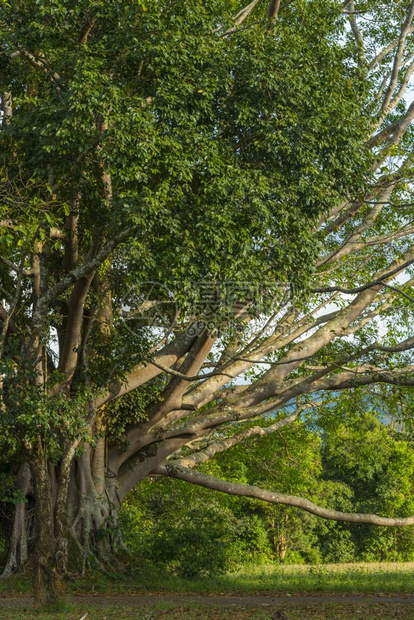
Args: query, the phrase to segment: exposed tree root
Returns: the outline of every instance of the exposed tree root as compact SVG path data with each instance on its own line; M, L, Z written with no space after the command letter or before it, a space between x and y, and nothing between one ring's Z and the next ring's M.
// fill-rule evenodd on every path
M81 560L81 569L82 575L88 567L98 566L102 571L110 567L122 568L116 557L117 552L125 549L120 534L118 524L118 513L116 509L106 496L99 495L96 491L92 490L88 495L82 497L75 517L70 525L70 535L79 553Z

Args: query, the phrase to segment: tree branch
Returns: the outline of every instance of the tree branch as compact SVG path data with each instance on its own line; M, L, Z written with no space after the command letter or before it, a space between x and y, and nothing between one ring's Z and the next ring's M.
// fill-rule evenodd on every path
M90 13L87 14L87 15L77 42L80 46L86 43L90 33L96 23L97 19Z
M152 363L140 362L129 374L124 380L116 380L95 399L94 406L98 408L117 398L121 397L161 374L162 370ZM195 341L196 337L188 334L186 330L173 341L160 350L152 359L166 367L170 367L176 363L179 359L186 355Z
M56 82L60 80L60 75L56 72L49 70L46 59L42 57L43 58L37 58L27 50L20 48L19 49L20 54L29 61L32 66L36 68L41 68L46 75L50 75L51 79Z
M1 107L3 114L4 122L5 124L9 123L12 116L13 111L12 100L12 95L11 91L6 91L8 92L3 92L1 98Z
M379 278L359 287L352 288L348 289L344 287L335 286L315 288L311 290L314 293L341 292L341 293L350 295L357 294L371 288L375 286L389 286L384 281L384 279L387 279L399 273L410 265L414 263L414 258L410 258L409 260L392 270L388 272L383 272L382 276ZM399 289L393 288L398 292L399 292Z
M377 66L381 60L397 46L400 38L395 38L389 45L382 49L368 65L368 69L371 70ZM414 27L412 26L407 30L407 35L414 32Z
M349 19L351 26L352 31L354 35L356 42L360 50L362 50L364 46L363 39L356 20L355 14L355 10L354 1L350 0L349 5L350 11L346 13L349 15ZM363 55L361 52L361 60L363 60Z
M270 21L271 22L275 22L277 18L278 14L280 8L281 0L271 0L269 5L268 12L268 17Z
M256 499L272 503L296 507L315 515L326 519L345 522L378 525L388 527L400 527L414 524L414 516L403 518L392 518L382 517L374 514L354 513L346 513L321 507L304 498L280 493L263 490L255 486L228 482L213 477L184 467L167 464L153 469L153 474L171 477L182 480L201 486L234 495Z
M45 315L50 303L69 288L73 284L95 271L114 250L133 234L137 227L135 226L123 230L104 245L96 254L92 260L86 260L83 264L76 267L59 282L47 290L45 294L40 299L33 320L33 325L34 331L41 329Z
M188 376L180 372L174 370L158 362L153 358L149 358L145 361L155 366L164 372L172 376L188 382L192 382L213 377L224 376L229 379L234 379L234 376L220 371L207 373L200 375Z
M414 101L408 108L406 113L399 119L395 121L381 131L370 138L366 143L369 148L373 148L388 138L392 138L390 146L392 145L396 145L407 130L414 117Z
M411 24L414 16L414 0L411 0L407 16L402 27L398 42L397 50L395 56L390 80L381 108L381 113L386 113L397 83L399 71L401 65L406 39L409 33Z
M66 239L65 233L57 227L50 227L49 234L50 238L59 239L63 240ZM7 228L11 230L18 228L18 225L16 221L12 219L0 219L0 228Z
M307 409L316 407L320 405L321 401L315 402L297 406L295 412L288 416L266 427L258 426L251 427L242 432L229 437L211 442L207 447L188 456L174 458L168 463L170 464L188 467L192 467L198 464L203 463L211 459L217 454L222 452L243 442L252 437L265 437L294 422L303 411Z
M237 14L234 18L235 22L235 25L238 26L242 24L244 20L248 17L260 0L252 0L249 4L240 11Z

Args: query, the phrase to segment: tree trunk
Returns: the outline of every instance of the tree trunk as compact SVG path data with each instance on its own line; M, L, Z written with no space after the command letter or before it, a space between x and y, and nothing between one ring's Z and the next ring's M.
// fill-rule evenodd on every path
M286 553L287 549L286 542L283 538L283 540L281 540L280 545L279 558L281 563L283 563L285 558Z
M71 541L77 551L77 566L83 574L85 569L94 565L99 567L112 566L117 562L116 554L123 546L118 526L118 510L121 505L116 493L116 477L105 475L104 454L104 441L98 441L95 451L92 455L90 446L86 446L85 453L75 459L69 486L67 506L67 522Z
M283 534L278 536L274 536L273 542L274 550L280 562L283 563L284 561L287 549L287 542L286 538Z
M81 496L76 512L70 520L69 530L71 539L78 551L77 556L80 560L80 569L83 574L88 567L97 566L101 568L108 568L118 564L116 554L122 546L121 538L118 527L118 512L116 507L111 503L106 495L101 496L92 488L90 494Z
M16 488L20 502L16 503L12 530L7 561L1 576L6 577L23 568L28 556L27 513L27 501L26 497L29 489L31 475L29 466L27 462L22 464L16 480Z
M118 526L118 511L120 503L116 493L116 477L105 475L104 441L99 440L93 454L88 444L85 448L85 452L72 461L69 477L62 475L61 467L47 464L42 454L31 458L30 464L24 463L16 479L16 487L23 500L16 505L7 561L3 576L8 576L22 568L28 557L28 529L27 506L34 501L34 529L32 533L33 545L33 577L35 606L56 606L64 600L66 593L65 581L67 576L69 558L75 570L83 572L90 566L108 567L119 566L115 555L123 546Z
M66 514L66 507L67 489L59 489L52 470L46 466L42 455L31 460L31 468L35 499L35 546L33 576L34 597L35 607L52 607L59 606L66 598L66 586L65 581L67 574L68 546L67 529L66 524L61 522L60 514ZM61 484L66 485L65 480ZM64 500L65 506L61 505Z

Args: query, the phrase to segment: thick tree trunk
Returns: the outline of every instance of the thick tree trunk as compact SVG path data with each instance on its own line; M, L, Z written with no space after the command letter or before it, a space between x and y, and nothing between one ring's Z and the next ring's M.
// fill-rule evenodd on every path
M54 472L46 466L42 455L31 460L31 468L35 499L35 545L33 577L35 607L52 606L57 606L65 600L66 594L66 584L68 552L68 540L66 523L61 522L61 515L66 514L66 507L67 489L57 489L57 482L54 478ZM65 486L65 480L60 483Z
M108 568L117 565L116 554L124 548L118 528L118 511L120 504L116 491L116 478L105 474L104 441L99 440L93 455L90 448L86 446L84 454L74 459L70 471L70 477L59 476L60 467L47 465L41 457L31 459L30 466L24 462L16 480L16 487L23 500L16 505L7 561L3 576L7 576L22 569L30 554L33 566L34 597L37 606L57 605L64 600L66 593L65 585L69 559L74 570L84 572L87 567L96 566ZM32 552L28 548L28 529L27 507L29 502L33 503L34 496L34 528L31 526Z

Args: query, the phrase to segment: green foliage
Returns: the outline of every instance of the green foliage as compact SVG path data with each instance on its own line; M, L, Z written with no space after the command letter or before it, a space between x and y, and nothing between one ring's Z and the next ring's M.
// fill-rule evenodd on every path
M70 207L73 192L81 187L80 230L87 237L103 224L107 237L127 224L139 226L120 254L121 261L111 267L114 284L128 286L137 278L167 282L179 295L186 283L198 280L244 281L281 280L295 274L297 288L304 282L318 246L311 242L312 224L318 215L335 205L350 182L355 188L363 179L365 166L360 145L367 128L363 77L349 61L354 52L334 43L341 24L336 3L325 0L301 1L279 24L273 35L260 24L227 38L214 34L216 23L227 21L234 8L220 1L205 3L195 0L178 5L162 2L136 3L129 0L103 7L98 3L64 1L50 3L16 2L11 12L4 7L0 15L3 57L20 47L47 59L47 71L34 68L24 55L4 63L0 76L1 89L13 81L15 113L9 126L1 127L2 161L11 184L22 174L27 183L25 197L33 207L24 215L17 205L15 214L23 227L27 244L32 230L39 239L48 237L48 226L60 226ZM97 162L111 175L113 194L111 210L104 205ZM88 11L99 20L84 46L74 46ZM3 241L11 248L23 230L4 234ZM100 135L96 125L105 121L109 128Z
M39 388L28 383L22 384L14 380L9 383L7 392L4 396L4 401L7 406L0 419L0 447L5 457L7 453L14 456L19 455L21 442L25 441L34 444L39 435L47 447L48 458L53 462L57 462L61 455L63 448L62 436L69 440L80 436L84 441L89 441L89 429L85 421L84 415L90 396L86 391L80 390L70 401L63 394L52 400Z
M413 514L414 510L412 491L414 480L414 453L411 441L407 441L403 427L399 430L381 422L382 412L364 411L364 398L361 402L353 397L353 412L349 414L346 426L343 422L338 422L335 431L327 434L324 449L325 475L337 480L349 487L352 492L348 506L354 511L375 513L390 516L407 516ZM355 546L355 557L370 561L382 560L383 561L410 560L414 559L414 534L411 527L400 531L366 526L347 525L342 527L351 535L350 547ZM343 406L348 407L347 399L343 399Z
M124 398L115 400L105 407L105 420L106 434L109 440L116 441L121 445L125 442L124 438L127 426L130 424L147 419L148 409L150 405L160 400L160 396L163 386L162 380L157 380L143 386L140 390L133 391L125 396Z
M133 553L157 564L161 564L177 575L188 578L225 572L247 561L263 562L270 560L271 552L265 526L256 515L246 515L238 516L232 508L233 502L231 498L224 500L204 490L190 487L184 483L165 481L149 481L142 482L139 488L131 493L121 512L125 542Z
M412 528L394 529L321 520L297 509L215 494L205 489L189 487L178 481L145 481L130 495L122 513L124 535L133 552L153 562L163 564L180 576L212 574L238 566L281 561L286 564L319 563L343 563L359 561L412 561L414 557L414 534ZM309 428L302 424L278 434L256 440L253 444L235 447L217 457L203 468L207 472L231 481L251 484L295 495L305 496L319 504L345 512L367 512L396 516L407 516L414 513L412 494L414 482L414 452L411 442L405 440L405 433L381 422L382 413L367 409L367 395L363 392L360 399L352 397L352 412L348 410L348 397L343 397L338 403L348 411L347 425L341 421L340 411L335 419L330 418L325 427Z

